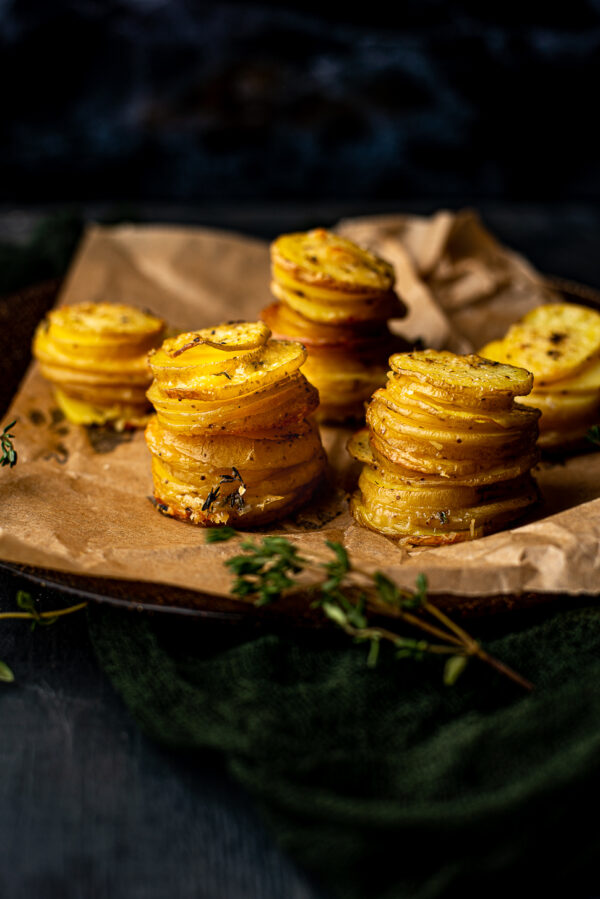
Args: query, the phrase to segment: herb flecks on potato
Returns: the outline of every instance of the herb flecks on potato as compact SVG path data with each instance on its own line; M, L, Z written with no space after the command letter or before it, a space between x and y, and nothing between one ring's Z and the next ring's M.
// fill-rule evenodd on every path
M165 514L203 526L225 525L258 526L285 516L309 499L323 476L326 461L317 427L310 417L318 404L318 393L298 370L307 353L300 343L270 339L270 329L261 322L239 322L182 334L166 342L148 358L155 378L147 394L157 413L146 429L146 440L152 456L152 468L157 509Z
M391 265L363 248L321 227L312 231L281 235L271 246L272 275L271 290L277 302L265 308L260 315L276 337L301 340L309 354L302 369L308 380L318 388L320 396L319 419L338 423L364 419L364 407L375 389L385 383L388 357L408 345L390 333L387 323L389 318L399 318L405 315L406 309L394 291L395 276Z
M147 358L147 353L161 342L165 322L151 314L123 304L112 304L101 302L59 307L50 312L37 328L32 350L39 363L44 377L52 383L57 403L70 422L83 425L109 425L115 428L142 426L146 423L149 406L145 393L151 379Z
M511 327L503 339L494 341L481 349L481 355L496 361L527 367L534 375L533 389L522 402L541 410L539 445L543 448L550 449L572 446L582 441L589 429L600 421L600 313L578 305L557 303L541 306L528 313L522 320Z
M537 488L530 471L539 458L536 446L539 412L519 405L514 400L531 389L531 374L513 366L497 364L474 355L464 356L432 350L392 356L387 386L376 392L367 410L367 427L348 442L349 453L364 465L350 508L358 523L409 545L441 545L472 539L503 527L521 517L538 498Z

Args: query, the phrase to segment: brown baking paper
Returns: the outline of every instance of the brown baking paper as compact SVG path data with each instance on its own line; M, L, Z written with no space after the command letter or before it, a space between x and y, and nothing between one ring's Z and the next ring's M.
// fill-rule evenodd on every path
M203 529L161 516L148 499L152 491L149 455L141 432L121 434L69 425L58 414L50 389L33 364L5 420L18 419L14 430L19 459L15 468L0 470L0 556L3 560L75 573L174 585L225 597L231 581L222 561L239 551L235 543L205 545ZM534 592L597 594L600 568L600 452L574 456L562 464L541 464L537 475L545 499L533 518L518 527L465 544L409 551L356 525L348 513L347 499L356 482L358 467L346 454L347 430L323 429L331 466L328 486L305 509L268 532L284 534L304 549L326 558L325 538L342 541L359 567L383 570L403 587L413 587L418 572L427 572L431 592L467 597ZM181 329L196 328L236 318L255 318L269 299L268 247L260 241L226 233L196 229L133 226L110 228L90 227L59 297L62 303L96 300L133 303L150 309ZM469 214L442 213L430 220L400 218L342 224L344 231L377 248L401 268L400 288L410 307L411 329L428 343L457 345L470 350L474 333L479 343L500 335L511 320L547 295L532 267L498 245Z

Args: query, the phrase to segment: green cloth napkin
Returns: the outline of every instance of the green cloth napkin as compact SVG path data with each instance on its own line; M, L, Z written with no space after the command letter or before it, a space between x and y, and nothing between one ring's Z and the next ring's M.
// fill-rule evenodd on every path
M232 775L252 793L281 844L335 895L356 899L422 899L452 895L524 895L527 888L575 897L598 886L600 755L600 608L555 612L487 643L492 652L535 682L538 689L530 696L475 661L453 688L442 687L439 662L397 661L383 649L376 669L366 668L366 649L322 634L243 636L228 627L134 615L103 607L90 609L90 630L97 655L115 687L147 734L168 747L219 752Z

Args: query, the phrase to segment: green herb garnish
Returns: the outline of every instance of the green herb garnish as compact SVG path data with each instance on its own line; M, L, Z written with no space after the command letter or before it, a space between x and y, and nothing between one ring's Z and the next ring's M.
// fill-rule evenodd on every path
M478 658L528 691L534 688L531 683L485 651L481 644L454 622L428 598L426 576L422 573L417 576L414 592L400 588L386 575L380 571L368 572L353 566L345 548L338 542L326 541L325 545L334 557L325 561L301 555L297 547L284 537L266 536L259 542L245 540L240 544L241 554L226 560L225 564L235 576L231 593L238 596L252 598L257 606L270 604L295 591L308 592L313 598L312 607L320 609L325 616L358 642L368 642L367 666L373 667L377 662L381 643L394 647L396 658L420 660L427 655L447 656L443 678L446 685L454 684L471 658ZM425 634L428 639L419 639L368 622L367 603L370 611L383 604L397 621ZM211 530L206 542L225 541L237 535L233 528ZM309 571L319 576L307 585L299 581L298 576Z
M587 439L596 446L600 446L600 425L593 425L588 431L586 435Z
M3 467L7 465L12 468L16 464L18 456L12 442L14 435L8 432L16 425L16 419L4 428L0 436L0 444L2 455L0 461L0 463Z
M87 601L69 607L46 612L39 611L35 602L29 593L21 590L17 592L16 600L17 605L21 611L7 612L0 612L0 620L7 619L19 619L31 621L32 631L37 625L48 626L54 624L59 618L82 610L87 606ZM0 682L10 683L14 681L14 674L6 664L0 659Z

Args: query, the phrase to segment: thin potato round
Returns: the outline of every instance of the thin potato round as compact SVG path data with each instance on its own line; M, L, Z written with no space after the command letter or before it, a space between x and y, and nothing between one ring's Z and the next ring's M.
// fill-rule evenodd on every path
M397 413L392 412L382 403L372 402L367 409L366 419L374 435L376 435L388 446L429 457L445 457L454 459L469 458L486 459L492 457L499 459L516 454L534 445L537 435L537 428L528 431L515 429L510 432L499 432L487 434L452 431L445 432L416 427L411 428L409 423L405 423Z
M379 390L374 394L370 407L374 413L377 409L387 412L388 420L392 420L394 429L410 436L445 443L468 444L501 444L527 432L533 435L537 434L539 414L536 409L522 409L512 428L498 428L492 420L477 421L466 418L455 420L446 418L441 421L412 408L397 405L387 396L387 392Z
M275 339L298 340L310 350L318 348L342 348L349 353L362 350L365 345L380 345L381 341L389 341L391 336L386 326L379 320L362 322L359 329L354 325L321 323L312 321L299 314L284 302L275 302L261 310L261 317L270 329ZM397 337L394 342L400 342Z
M484 467L467 473L459 474L455 472L452 476L452 483L457 485L482 487L488 485L512 480L530 470L539 460L539 452L535 449L528 454L512 459L504 460L494 465ZM371 452L373 462L367 464L374 464L381 470L388 473L400 482L411 484L417 481L425 486L442 485L448 483L448 476L434 472L417 472L387 458L380 450L380 445L376 437L371 437Z
M451 386L440 386L414 379L410 376L404 376L392 371L388 373L388 384L393 383L395 389L400 389L405 396L413 396L418 399L432 400L450 406L458 405L470 412L477 412L485 415L488 411L499 412L510 411L513 407L514 397L508 394L482 395L473 394L466 391L460 394Z
M585 395L591 393L600 393L600 359L594 359L576 374L554 382L546 382L542 379L534 378L534 391L538 394L552 394L556 393L567 396Z
M401 317L402 310L394 293L386 293L371 297L355 297L341 296L334 301L306 297L302 291L290 291L275 281L270 284L273 295L308 320L322 325L345 325L350 323L373 322L381 322L393 317Z
M180 334L164 341L160 349L153 354L150 361L154 373L161 371L202 366L211 368L230 361L240 354L243 361L249 361L245 354L265 348L270 336L269 328L262 322L240 322ZM257 358L255 352L251 358Z
M346 290L372 292L386 292L394 287L394 271L391 265L368 251L361 248L352 242L322 228L307 232L286 234L279 237L271 246L272 264L302 283L336 289L341 286Z
M539 416L529 408L514 402L507 407L505 402L502 408L497 408L482 401L472 408L462 404L443 402L417 390L406 390L405 379L398 376L388 378L385 389L377 392L376 396L383 400L393 409L402 410L416 420L441 423L446 427L479 429L496 428L507 430L517 427L533 427Z
M525 369L488 360L474 354L462 356L446 351L424 350L411 353L395 354L389 360L391 368L396 372L448 391L452 391L459 397L465 395L475 397L505 395L513 397L529 393L533 384L533 376Z
M271 340L264 350L259 360L254 360L246 366L241 363L231 375L205 374L202 368L195 369L192 374L185 372L178 373L174 372L167 377L162 376L157 380L166 395L176 399L182 397L205 399L225 399L250 393L277 382L297 371L306 359L306 350L301 344L292 342Z
M279 435L278 431L271 431L269 437L251 438L246 435L214 434L205 432L195 438L177 433L161 425L157 418L153 416L146 430L146 441L152 453L164 457L166 461L185 460L196 467L198 463L214 468L230 468L234 457L242 472L301 464L321 452L321 444L318 431L313 422L303 422L293 437Z
M108 402L104 404L86 402L71 396L59 388L55 386L54 393L57 405L71 423L84 426L95 425L101 426L111 424L118 430L128 427L142 427L147 423L149 410L147 403L140 404L116 403Z
M158 340L164 329L164 321L150 313L122 304L101 303L86 303L70 306L63 306L49 312L47 318L49 329L56 338L64 343L91 344L107 342L123 343L151 339Z
M136 356L124 358L121 356L108 353L92 360L88 357L80 356L76 344L68 349L52 340L51 332L46 332L42 324L36 331L33 344L33 351L36 358L42 363L53 365L71 370L75 373L82 372L89 374L104 375L116 374L125 377L143 376L147 383L151 380L145 351Z
M503 340L490 343L480 351L483 355L526 368L531 371L538 382L554 382L572 376L592 359L600 355L600 313L582 306L556 303L540 306L531 311L518 323L511 327Z

